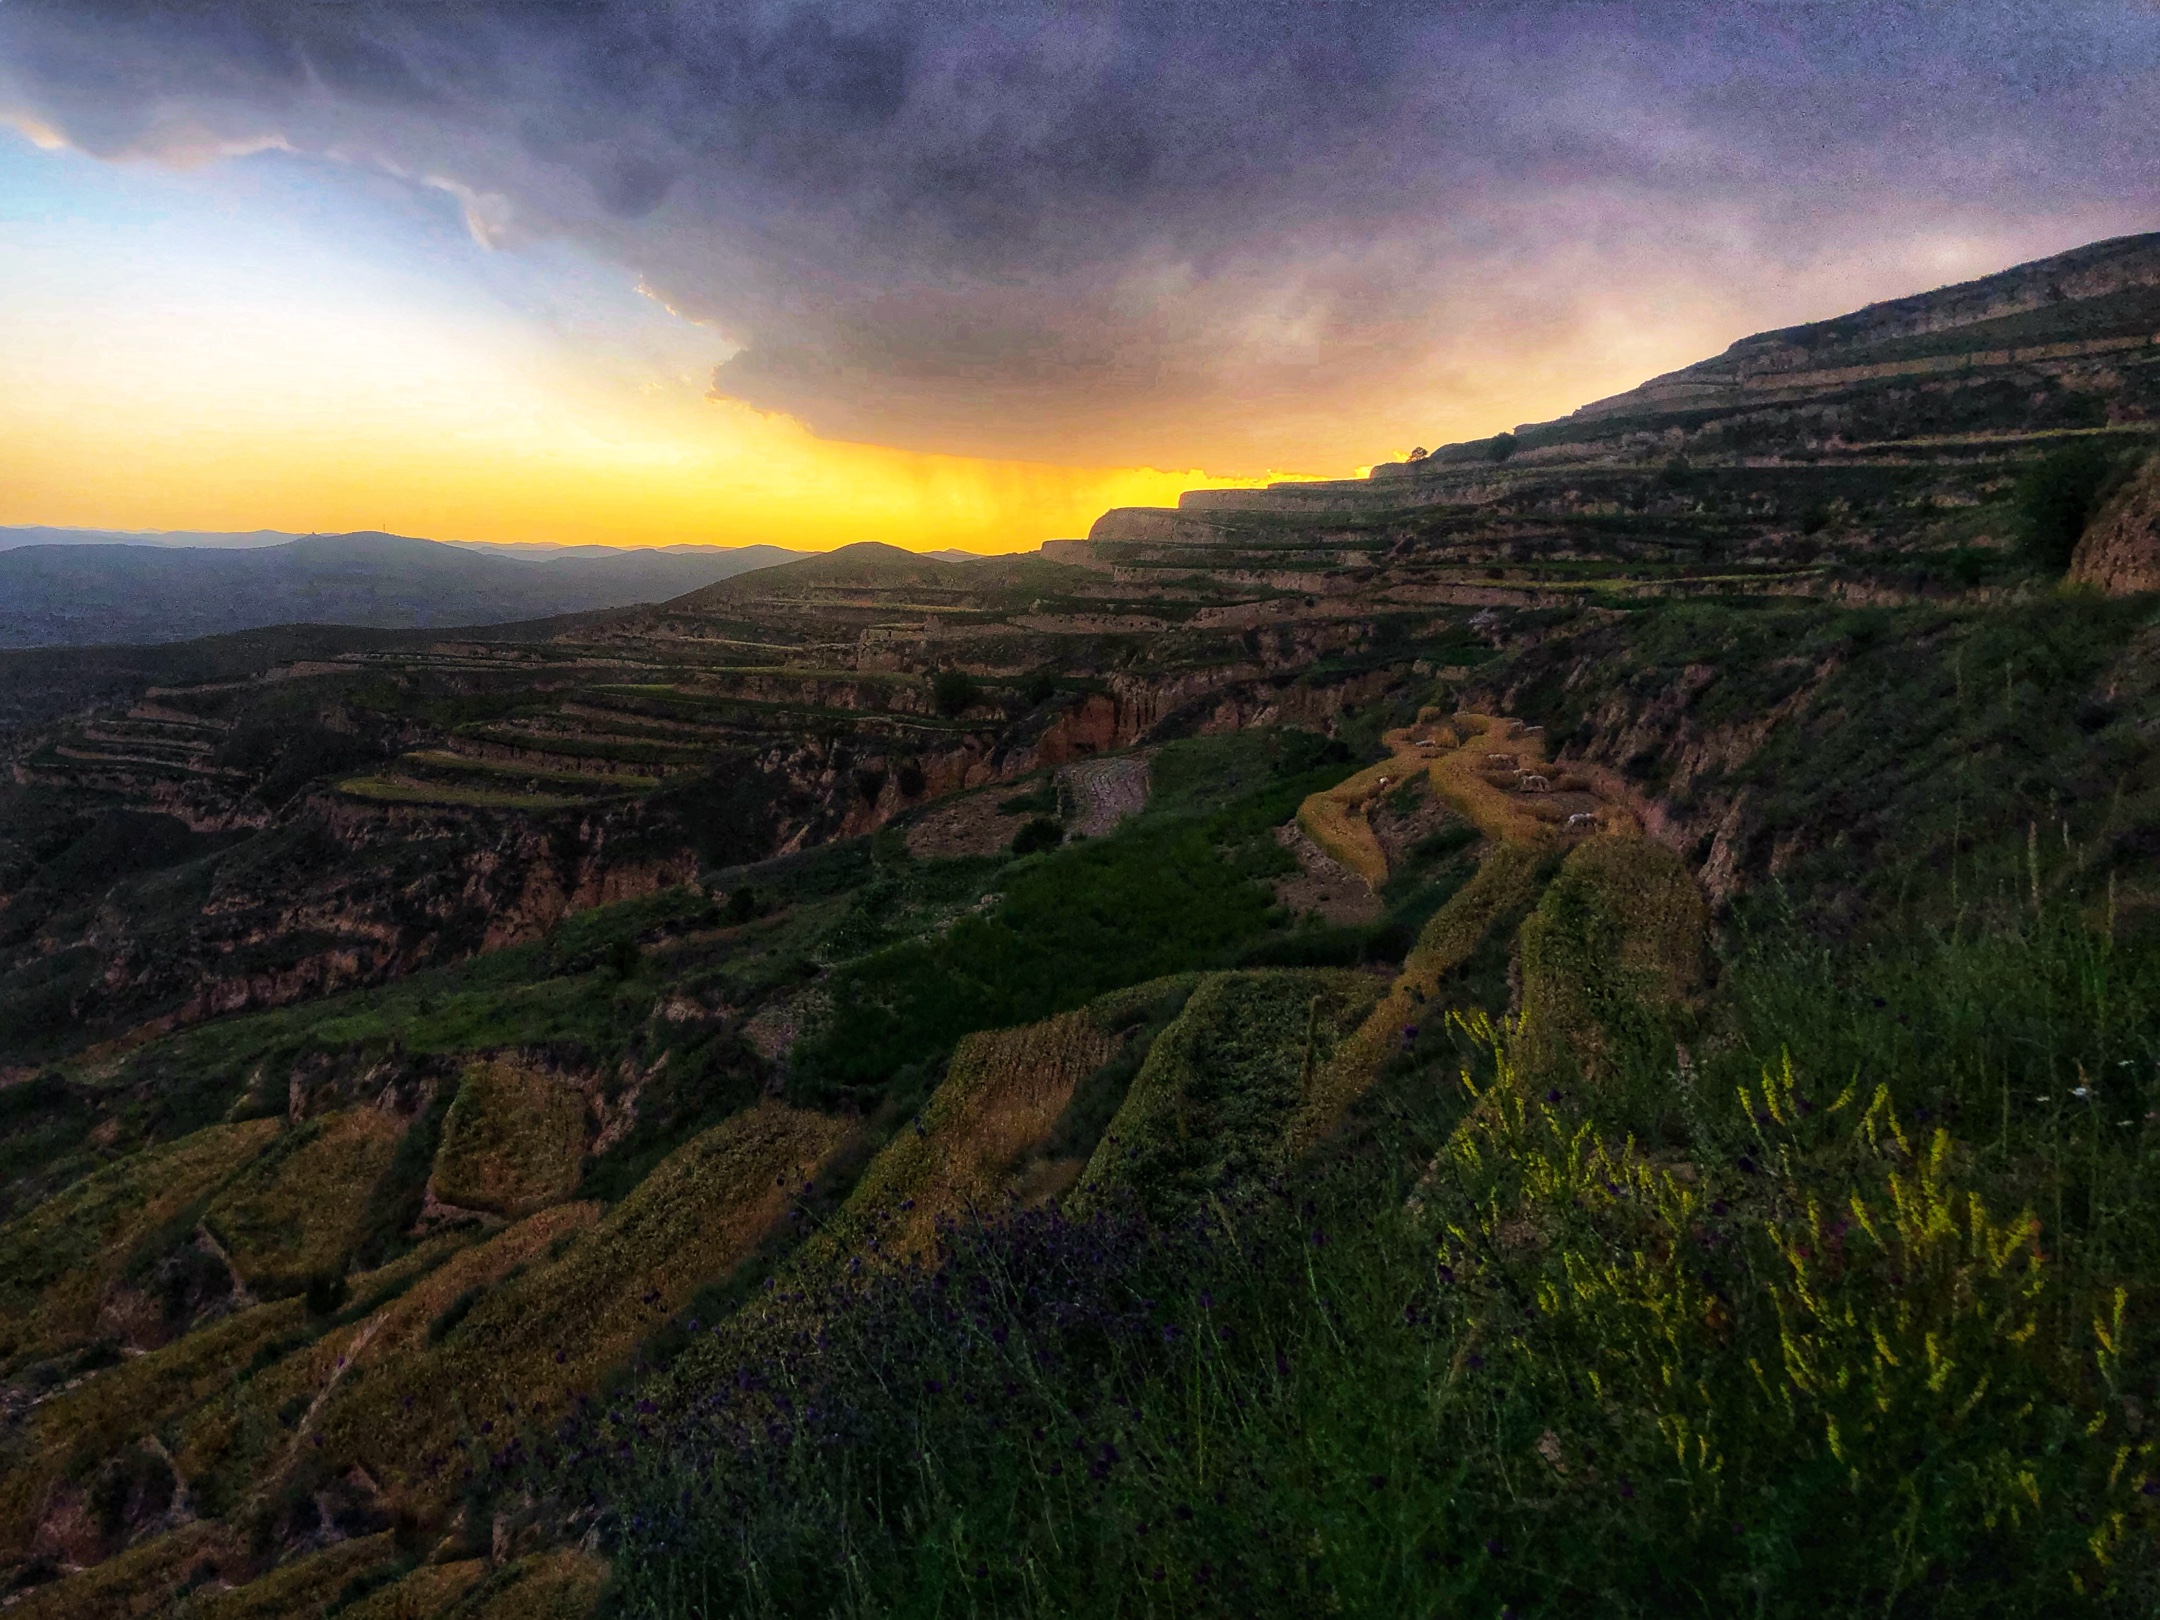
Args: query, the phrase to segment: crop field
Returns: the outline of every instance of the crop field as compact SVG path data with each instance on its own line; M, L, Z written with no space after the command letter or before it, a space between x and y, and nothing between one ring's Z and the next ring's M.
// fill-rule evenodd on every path
M178 1415L205 1399L241 1369L258 1350L281 1339L305 1319L301 1301L287 1300L241 1312L195 1332L177 1342L92 1374L81 1384L43 1403L23 1430L8 1440L5 1473L0 1475L0 1546L14 1550L28 1547L47 1487L73 1470L109 1456L156 1424Z
M546 1071L501 1057L470 1065L449 1108L430 1179L435 1195L446 1204L514 1217L568 1198L577 1187L586 1143L585 1100L581 1093Z
M259 1294L271 1297L298 1292L314 1276L325 1273L342 1275L365 1227L369 1197L390 1166L407 1122L381 1109L353 1109L306 1122L264 1156L240 1171L209 1204L202 1221L227 1252L238 1275Z
M559 1419L578 1395L593 1396L638 1343L749 1252L788 1211L792 1189L815 1172L846 1135L844 1122L769 1104L741 1113L677 1150L597 1223L556 1236L530 1265L487 1288L474 1281L430 1321L424 1344L409 1339L419 1306L406 1310L400 1346L363 1378L342 1386L320 1411L317 1429L328 1457L359 1462L386 1488L412 1501L453 1495L466 1475L465 1448L502 1444L492 1436L543 1416Z
M100 1170L0 1229L0 1317L7 1340L0 1356L11 1367L81 1345L92 1335L103 1290L122 1273L138 1247L154 1250L193 1227L197 1207L279 1134L276 1121L257 1120L207 1129Z
M1260 970L1204 976L1174 1023L1158 1038L1075 1188L1075 1208L1101 1207L1120 1191L1131 1191L1158 1217L1248 1195L1290 1163L1287 1135L1315 1077L1325 1069L1340 1038L1356 1028L1387 986L1372 975L1338 971Z
M987 1215L1000 1210L1018 1190L1011 1175L1034 1149L1046 1142L1079 1085L1111 1058L1113 1045L1091 1009L1058 1016L1038 1025L966 1035L955 1049L945 1079L926 1105L916 1126L899 1132L867 1168L842 1213L843 1219L804 1256L829 1263L854 1246L846 1235L857 1226L877 1239L877 1253L887 1261L926 1256L933 1250L938 1221Z

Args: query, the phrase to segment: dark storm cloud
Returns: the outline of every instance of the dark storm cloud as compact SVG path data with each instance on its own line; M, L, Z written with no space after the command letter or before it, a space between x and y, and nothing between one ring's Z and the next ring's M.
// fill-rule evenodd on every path
M455 190L486 234L566 234L635 268L669 305L718 325L743 351L718 370L716 388L834 435L981 454L1292 460L1329 440L1361 400L1422 398L1511 333L1550 343L1588 298L1626 298L1625 278L1731 271L1809 257L1842 231L1861 247L1932 216L2078 216L2148 207L2154 195L2156 18L2149 5L1806 1L1754 4L1115 3L605 0L0 1L0 106L98 154L186 157L272 144L384 167Z

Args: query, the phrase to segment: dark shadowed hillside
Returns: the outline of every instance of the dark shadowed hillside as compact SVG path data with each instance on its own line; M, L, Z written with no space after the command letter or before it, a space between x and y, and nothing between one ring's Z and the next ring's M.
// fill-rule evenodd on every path
M391 628L489 624L664 599L736 573L788 560L794 554L772 546L683 551L578 549L575 554L504 555L394 535L367 533L301 537L276 545L214 548L112 544L39 544L0 551L0 647L165 642L277 624L309 623Z

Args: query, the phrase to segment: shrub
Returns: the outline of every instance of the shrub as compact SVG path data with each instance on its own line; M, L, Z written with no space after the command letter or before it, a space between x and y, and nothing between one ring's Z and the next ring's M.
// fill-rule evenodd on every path
M1063 826L1054 819L1038 816L1025 823L1015 836L1011 846L1014 855L1023 856L1059 846L1065 840Z
M2065 570L2115 468L2115 457L2104 444L2085 440L2056 450L2033 464L2020 479L2014 495L2020 550L2035 564L2055 574Z
M949 718L956 718L976 703L980 694L978 685L972 677L962 671L949 670L938 673L933 682L933 698L937 712Z

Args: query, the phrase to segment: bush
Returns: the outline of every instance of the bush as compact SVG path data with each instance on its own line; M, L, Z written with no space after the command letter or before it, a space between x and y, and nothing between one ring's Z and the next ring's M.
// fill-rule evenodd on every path
M2064 447L2044 457L2025 472L2014 496L2020 549L2033 563L2055 574L2066 570L2079 540L2113 472L2116 459L2105 445L2090 440Z
M1011 848L1015 856L1022 856L1057 847L1064 841L1064 832L1060 822L1046 817L1038 816L1025 823L1015 836Z
M976 702L979 696L978 684L966 673L954 670L939 673L933 681L933 696L935 705L939 713L949 718L955 718L962 714Z

